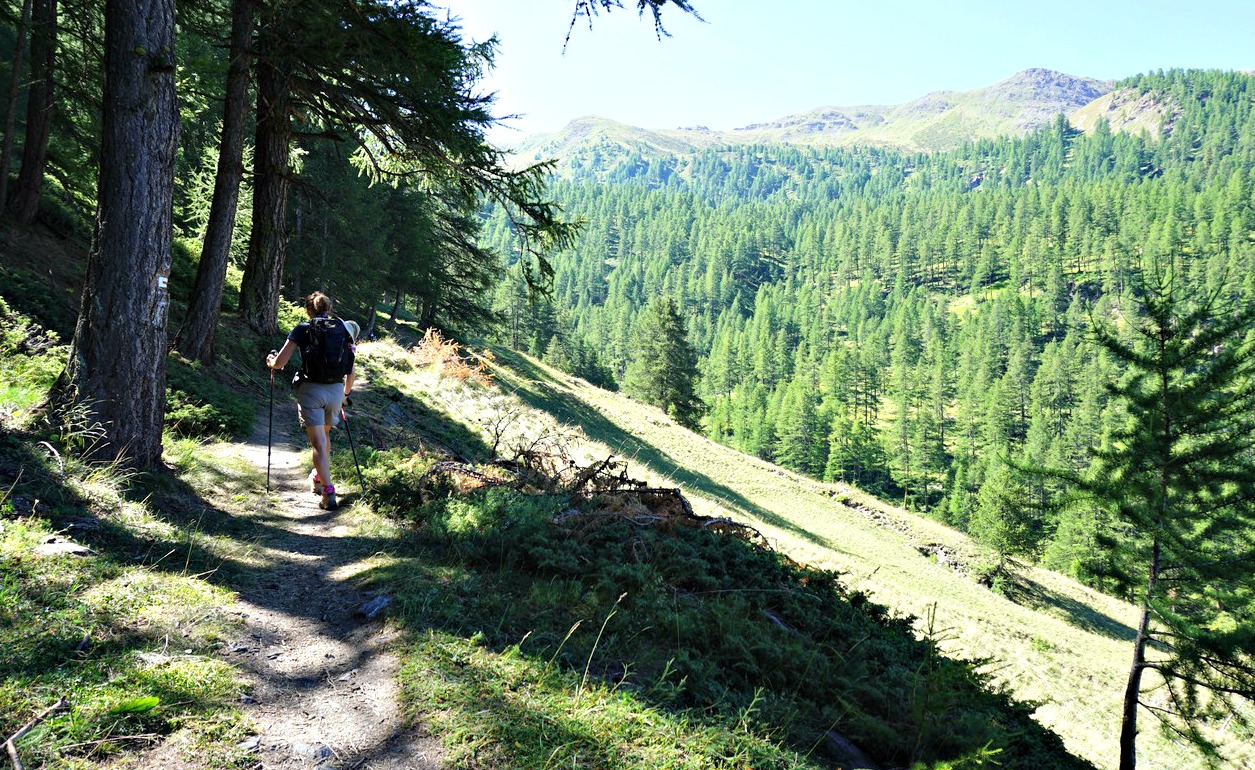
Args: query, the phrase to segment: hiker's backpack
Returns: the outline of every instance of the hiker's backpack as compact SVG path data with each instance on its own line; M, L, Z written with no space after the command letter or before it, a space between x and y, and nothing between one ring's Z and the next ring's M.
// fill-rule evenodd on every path
M310 341L308 346L302 349L302 379L318 383L333 383L342 382L347 374L352 370L354 359L351 336L341 319L324 316L318 316L310 320Z

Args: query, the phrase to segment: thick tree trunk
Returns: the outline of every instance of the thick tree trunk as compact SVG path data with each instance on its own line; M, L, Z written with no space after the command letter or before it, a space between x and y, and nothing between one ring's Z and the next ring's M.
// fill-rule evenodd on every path
M23 67L23 58L25 54L27 32L30 25L31 9L32 0L24 0L20 18L6 108L3 142L0 148L0 205L4 205L8 197L9 173L16 119L16 112Z
M1160 567L1161 553L1159 542L1155 541L1153 548L1147 588L1147 594L1142 603L1141 614L1135 644L1134 656L1124 697L1120 739L1120 770L1136 770L1136 750L1137 720L1141 687L1141 679L1146 667L1145 651L1148 639L1150 612L1150 603L1155 591Z
M178 336L177 347L186 358L210 363L214 356L213 346L236 219L239 191L244 171L243 156L254 7L254 0L233 0L230 48L230 63L227 74L223 125L215 183L205 238L187 315Z
M167 286L171 265L172 213L175 156L180 126L175 94L175 0L106 0L104 105L98 202L94 240L88 259L81 307L62 393L85 410L87 419L105 428L105 438L92 454L99 459L119 458L134 467L150 467L161 462L169 296Z
M258 43L259 53L257 80L258 101L254 167L253 225L241 290L240 315L258 333L274 335L277 331L277 313L288 236L286 218L290 183L289 158L291 135L291 82L293 63L282 41L283 33L272 19L262 28Z
M31 80L28 90L27 115L22 161L16 185L9 209L17 221L24 224L31 224L37 215L44 174L54 101L53 90L57 32L57 0L33 0L30 57L30 70Z

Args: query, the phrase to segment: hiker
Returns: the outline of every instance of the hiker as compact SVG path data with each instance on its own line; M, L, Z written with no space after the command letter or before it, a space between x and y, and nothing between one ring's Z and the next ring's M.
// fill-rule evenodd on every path
M297 389L297 408L300 425L305 429L311 443L314 468L310 476L311 491L322 496L318 507L325 510L335 510L338 506L335 488L330 475L331 442L330 431L339 420L343 402L352 391L354 380L355 331L360 328L356 323L343 321L333 315L333 302L327 295L316 290L305 299L304 308L310 320L299 324L292 330L281 350L270 352L265 364L272 369L282 369L296 350L301 351L301 368L293 381Z

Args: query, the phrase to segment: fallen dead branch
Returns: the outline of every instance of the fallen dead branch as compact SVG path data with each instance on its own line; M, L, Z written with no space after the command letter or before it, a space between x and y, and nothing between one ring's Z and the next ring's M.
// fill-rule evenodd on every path
M571 506L553 519L553 523L581 536L610 523L624 521L637 526L671 530L683 528L703 530L736 538L764 550L773 550L766 536L756 529L728 518L697 515L680 489L649 487L647 482L629 477L626 462L611 456L584 466L579 465L561 449L532 447L519 447L512 459L500 459L485 467L449 460L437 462L418 479L419 498L426 503L438 493L465 493L488 486L507 486L529 493L568 496Z
M681 528L700 529L721 535L732 536L764 550L772 550L769 540L757 529L725 517L712 517L696 514L680 489L676 488L643 488L601 490L588 496L589 507L586 511L574 507L555 519L555 523L563 524L584 533L614 521L625 521L641 526L650 526L663 529L677 529Z
M68 702L61 697L58 701L26 724L6 740L4 745L13 766L14 770L24 770L16 749L16 742L54 713L68 708Z

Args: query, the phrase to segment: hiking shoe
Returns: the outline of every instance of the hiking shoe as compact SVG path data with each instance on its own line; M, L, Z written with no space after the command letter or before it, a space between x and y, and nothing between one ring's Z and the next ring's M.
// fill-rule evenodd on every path
M323 485L318 473L317 469L311 470L310 481L312 494L317 495L321 495L323 492Z
M319 505L320 509L331 511L338 509L338 503L336 497L334 485L325 485L322 490L322 496Z

